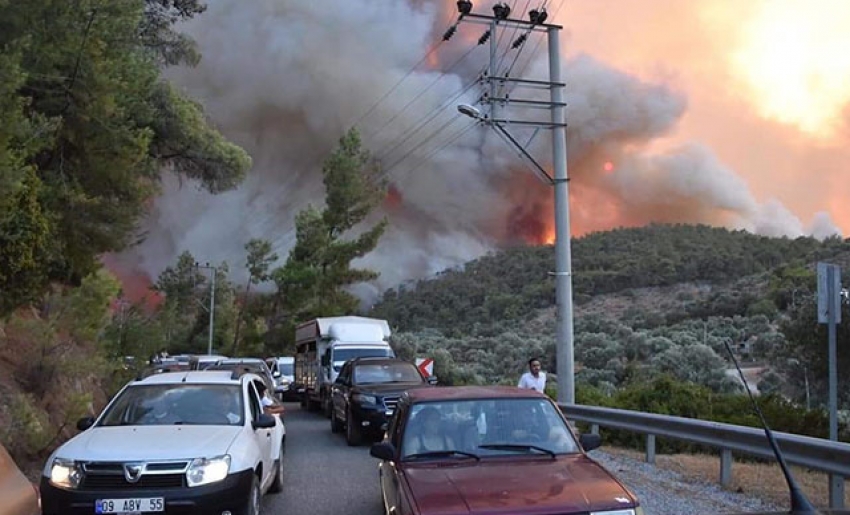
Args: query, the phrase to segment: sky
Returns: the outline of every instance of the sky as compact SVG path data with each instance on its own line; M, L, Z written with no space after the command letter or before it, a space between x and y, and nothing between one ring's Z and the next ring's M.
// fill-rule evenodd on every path
M243 246L251 238L267 238L284 259L294 242L294 215L306 206L323 204L321 163L347 128L355 125L392 184L386 202L372 220L385 215L391 224L376 250L357 263L381 271L381 278L356 290L363 299L374 299L387 288L455 266L509 244L553 242L553 193L494 131L456 113L458 103L475 104L484 88L475 82L488 63L488 45L475 45L484 28L464 22L451 40L437 44L457 15L454 0L349 0L345 2L289 0L209 0L209 10L183 28L197 40L204 58L196 69L168 69L167 77L204 105L213 124L252 155L255 166L240 189L213 197L192 184L168 179L143 226L149 236L141 245L108 260L124 277L154 278L185 249L204 262L229 263L235 280L245 279ZM566 84L572 234L657 222L708 223L773 236L846 234L850 229L850 182L845 168L850 152L850 3L842 0L699 0L509 0L515 16L546 3L550 23L561 24L562 71ZM500 74L546 79L546 44L535 34L518 50L507 50L518 32L497 30ZM551 137L510 125L508 129L544 167L551 169ZM502 113L519 121L541 115L514 105ZM500 91L514 98L541 99L539 92L510 88ZM476 1L474 11L490 13L493 2Z
M558 20L569 27L568 51L588 53L620 69L651 81L664 81L687 95L688 107L676 129L654 143L658 149L686 141L698 141L711 149L717 157L741 176L758 199L777 199L803 220L811 220L817 212L827 211L844 234L850 231L850 172L848 166L850 155L850 54L844 50L850 45L850 3L840 0L752 0L744 3L727 0L701 0L697 2L654 0L598 0L570 2Z

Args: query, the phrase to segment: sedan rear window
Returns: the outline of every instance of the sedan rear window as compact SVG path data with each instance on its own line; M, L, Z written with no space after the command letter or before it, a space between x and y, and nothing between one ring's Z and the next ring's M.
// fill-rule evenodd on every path
M136 385L126 388L104 414L98 425L102 426L153 425L242 425L244 421L244 409L240 385L212 385L178 384L176 385Z

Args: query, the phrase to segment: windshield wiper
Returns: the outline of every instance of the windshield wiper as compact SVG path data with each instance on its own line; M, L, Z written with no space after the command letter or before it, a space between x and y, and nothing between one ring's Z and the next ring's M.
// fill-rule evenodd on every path
M538 451L549 455L554 458L556 457L556 453L549 449L540 446L527 444L485 444L477 446L483 449L504 450L529 451Z
M458 450L448 450L446 451L433 451L418 453L406 456L405 459L432 458L458 456L462 457L473 458L477 461L481 458L476 454Z

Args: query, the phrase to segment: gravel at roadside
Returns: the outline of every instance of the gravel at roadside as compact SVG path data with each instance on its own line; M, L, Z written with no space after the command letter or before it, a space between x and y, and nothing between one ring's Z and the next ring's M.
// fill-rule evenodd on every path
M589 455L613 473L639 497L646 515L692 515L734 513L747 513L782 510L787 508L774 506L754 497L725 490L718 484L684 476L677 472L658 468L642 461L623 456L616 456L595 449Z

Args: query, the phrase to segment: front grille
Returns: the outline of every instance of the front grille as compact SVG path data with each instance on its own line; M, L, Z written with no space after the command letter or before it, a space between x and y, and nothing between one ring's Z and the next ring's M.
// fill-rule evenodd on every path
M390 411L394 412L398 402L399 398L400 397L385 397L383 400L385 408Z
M119 462L91 462L83 464L84 474L80 489L87 490L105 490L138 489L150 488L154 489L171 488L180 488L185 486L185 472L189 465L188 461L175 461L171 462L160 462L146 463L138 481L134 483L127 481L124 474L124 464Z
M166 474L142 475L137 483L128 483L123 475L99 475L87 474L83 479L80 490L122 490L130 488L135 489L143 489L150 488L154 489L165 488L180 488L185 486L185 474Z

